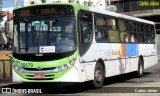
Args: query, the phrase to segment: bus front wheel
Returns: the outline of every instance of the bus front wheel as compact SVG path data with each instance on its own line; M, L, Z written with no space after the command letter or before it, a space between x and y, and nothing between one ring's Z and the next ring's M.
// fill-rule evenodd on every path
M103 86L104 80L104 71L103 66L99 63L97 63L94 71L94 77L93 84L94 88L101 88Z

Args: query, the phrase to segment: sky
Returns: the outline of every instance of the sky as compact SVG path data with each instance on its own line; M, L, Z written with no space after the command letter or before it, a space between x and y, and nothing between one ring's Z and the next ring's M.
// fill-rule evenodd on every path
M14 0L2 0L2 8L14 7ZM24 5L24 0L18 0L18 5L20 6Z

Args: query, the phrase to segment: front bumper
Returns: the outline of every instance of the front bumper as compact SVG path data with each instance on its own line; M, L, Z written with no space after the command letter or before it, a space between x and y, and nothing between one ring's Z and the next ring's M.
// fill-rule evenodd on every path
M41 78L41 79L34 78L34 74L30 73L22 73L18 71L13 68L12 69L12 76L13 82L81 82L81 80L80 80L77 68L75 68L75 66L72 67L66 70L60 72L52 73L47 73L45 74L45 78Z

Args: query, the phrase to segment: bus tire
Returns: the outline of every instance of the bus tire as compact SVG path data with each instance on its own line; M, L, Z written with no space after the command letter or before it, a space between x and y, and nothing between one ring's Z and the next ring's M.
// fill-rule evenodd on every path
M93 87L96 88L101 88L103 86L104 80L104 70L103 66L99 63L97 63L95 67L94 74Z
M139 58L138 65L137 77L140 78L143 76L144 68L144 64L141 58Z

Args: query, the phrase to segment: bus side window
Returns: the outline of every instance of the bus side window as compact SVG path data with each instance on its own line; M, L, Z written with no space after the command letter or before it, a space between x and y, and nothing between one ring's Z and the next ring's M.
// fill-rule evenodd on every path
M109 38L110 42L119 42L120 41L119 34L119 27L118 20L112 17L110 17L108 21L108 25L110 26L109 29Z
M97 42L108 42L108 28L107 30L108 26L108 19L105 15L99 14L95 14L95 38Z
M151 27L151 43L155 43L155 32L154 29L155 31L153 24Z
M79 15L79 16L78 20L79 19L78 23L79 21L78 27L79 25L79 45L80 55L82 56L89 48L92 42L93 38L93 30L92 25L93 27L92 17L92 13L90 12L84 11L80 11L78 15Z
M128 37L129 34L126 29L127 28L126 23L126 21L122 19L120 21L119 19L119 24L120 32L120 36L121 42L129 42L129 35Z
M154 37L155 39L154 33L155 35L154 30L154 26L148 25L147 24L145 30L146 28L145 33L145 35L146 43L154 43Z
M143 33L139 33L141 34L138 34L138 40L140 43L144 43L145 42L145 38Z

